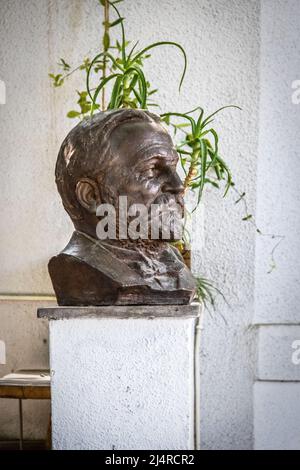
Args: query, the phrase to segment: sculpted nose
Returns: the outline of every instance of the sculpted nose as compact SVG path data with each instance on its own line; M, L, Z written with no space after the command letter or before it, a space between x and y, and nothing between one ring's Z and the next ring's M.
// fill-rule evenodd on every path
M176 171L169 171L167 176L162 186L162 192L167 192L175 194L183 194L184 190L184 188L183 184Z

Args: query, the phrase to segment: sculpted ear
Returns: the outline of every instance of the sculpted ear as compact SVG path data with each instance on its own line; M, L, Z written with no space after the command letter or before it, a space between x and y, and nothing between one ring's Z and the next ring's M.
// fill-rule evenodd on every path
M81 205L84 208L91 213L96 213L97 206L101 203L100 195L99 190L97 184L92 180L88 178L85 178L78 181L76 187L76 195L77 199Z

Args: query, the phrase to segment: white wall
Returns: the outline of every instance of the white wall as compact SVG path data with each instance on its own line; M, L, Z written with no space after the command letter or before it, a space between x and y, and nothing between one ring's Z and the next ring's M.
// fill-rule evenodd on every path
M58 450L74 450L112 449L121 450L144 449L194 449L194 344L195 320L190 318L142 318L101 318L101 310L98 317L83 317L50 321L50 341L52 381L52 415L53 449ZM142 307L137 307L139 314Z
M300 172L299 150L300 146L300 104L292 103L292 83L296 80L300 80L300 43L299 39L300 27L300 2L296 0L276 0L276 9L273 0L263 0L261 14L261 31L260 122L258 164L257 201L257 216L258 224L266 232L283 235L284 239L275 252L276 269L269 275L268 255L277 241L266 237L257 237L256 253L255 322L259 325L257 377L258 382L254 387L255 413L254 429L255 449L300 449L300 410L299 406L300 386L300 365L292 362L293 342L300 339L300 322L299 317L300 285L299 268L300 246L299 242L300 224L300 188L299 184Z
M208 278L213 280L223 292L229 305L220 300L217 310L210 315L206 312L202 337L201 372L201 443L203 449L246 449L252 447L252 392L254 357L254 333L251 327L253 314L254 274L254 249L255 231L251 224L241 220L244 215L243 205L235 205L236 194L231 192L225 200L214 191L209 191L206 197L204 212L204 238L202 252L197 252L198 243L193 245L194 253L193 260L194 271L202 273ZM256 161L258 126L257 116L258 110L259 21L259 2L247 1L232 2L210 2L209 16L200 28L201 34L199 42L201 55L198 60L200 94L198 99L211 109L230 103L241 105L243 111L224 112L216 121L221 137L221 154L229 161L237 188L247 193L249 212L254 213L256 186ZM204 16L201 9L196 21Z
M293 201L299 197L294 175L298 168L296 158L297 143L294 128L288 129L287 122L274 113L278 106L285 115L299 112L283 98L297 72L291 70L292 60L296 64L299 56L297 37L297 15L295 9L286 7L300 2L273 0L263 4L262 28L260 32L260 0L161 0L141 1L127 0L119 6L126 18L128 37L134 40L140 38L142 44L162 39L179 41L186 49L189 59L188 73L180 96L177 90L181 61L175 51L165 49L154 51L148 70L153 83L160 87L159 99L163 110L187 110L199 104L212 111L223 105L233 103L241 106L244 111L226 110L215 122L221 135L220 146L223 156L229 161L238 188L246 192L250 212L254 213L256 197L259 211L258 225L264 230L281 233L287 223L292 227L287 232L292 236L279 248L278 270L266 277L270 245L257 245L257 261L255 265L255 231L250 223L242 222L243 206L233 204L236 198L233 193L223 200L215 191L208 191L203 209L194 220L193 270L215 281L225 294L230 307L220 301L217 311L204 319L201 359L201 400L202 448L251 448L253 443L252 387L255 363L255 330L250 328L254 312L254 282L256 274L256 322L276 317L277 321L297 321L296 298L296 262L292 259L296 251L296 206ZM101 19L97 0L0 0L0 79L6 83L7 104L0 107L1 163L0 172L2 195L0 202L1 217L1 293L52 293L46 266L49 257L60 250L68 240L72 229L58 197L54 182L54 165L61 140L74 123L64 116L75 101L74 89L84 87L75 75L64 89L52 90L49 85L48 72L55 70L57 61L61 56L76 66L79 57L96 50L100 37ZM263 52L261 66L262 92L260 117L259 112L260 34L263 51L274 41L272 61L268 63L268 52ZM259 116L261 121L258 178L259 191L256 195L257 150L259 130ZM273 57L282 40L282 60ZM24 311L35 312L35 305L24 305ZM277 27L271 25L282 16L284 21ZM19 345L12 345L13 354L17 355ZM287 50L293 51L288 59L284 58ZM263 86L274 79L276 85ZM282 178L283 173L288 178L289 186ZM29 331L23 341L30 341ZM284 85L278 82L282 73ZM20 360L19 366L29 365ZM11 332L15 328L11 319ZM0 373L7 371L0 366Z

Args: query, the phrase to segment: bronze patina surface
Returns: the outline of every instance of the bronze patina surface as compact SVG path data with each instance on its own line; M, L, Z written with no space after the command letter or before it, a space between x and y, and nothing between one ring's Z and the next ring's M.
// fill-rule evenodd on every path
M117 219L117 238L101 240L97 236L96 230L99 219L96 214L97 207L101 204L111 204L118 214L119 196L127 196L128 207L134 204L142 204L150 210L151 204L166 205L174 203L183 209L183 185L176 171L178 156L174 148L171 138L160 122L159 117L146 111L129 109L121 109L97 114L79 123L68 135L61 146L56 165L56 182L65 209L71 218L75 229L70 241L62 252L49 261L49 271L59 305L79 306L90 305L118 305L189 304L193 298L195 291L195 281L179 252L169 242L174 241L174 235L171 230L169 239L144 239L122 239Z

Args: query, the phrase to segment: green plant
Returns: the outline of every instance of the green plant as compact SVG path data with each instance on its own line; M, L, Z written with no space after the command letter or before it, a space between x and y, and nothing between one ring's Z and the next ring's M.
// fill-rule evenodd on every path
M210 305L214 311L216 307L216 298L218 295L222 297L224 301L228 304L226 299L224 295L212 282L205 278L197 275L196 280L196 293L198 300L202 302L204 306L209 311ZM225 318L223 317L224 321L226 322Z
M255 218L249 211L245 192L240 192L233 184L233 189L239 198L235 201L235 205L236 204L242 203L244 208L244 215L242 218L243 221L247 221L252 225L259 236L268 238L274 241L274 243L270 253L270 261L269 270L266 272L269 274L273 272L276 268L277 264L276 265L275 253L279 246L286 237L283 235L271 233L266 233L259 229L256 223Z
M222 110L226 108L235 108L242 109L237 106L231 105L221 108L204 118L204 111L200 106L191 111L184 113L173 112L165 113L161 115L162 120L168 125L172 125L176 133L179 130L184 133L184 137L176 147L178 153L180 158L180 162L185 175L184 184L185 190L190 189L197 193L197 202L194 210L200 203L205 185L210 184L219 189L219 182L224 179L226 182L224 197L232 184L232 176L228 166L224 160L220 155L218 146L219 138L218 134L214 128L209 125L213 122L213 117ZM182 122L176 123L171 123L171 117L181 118ZM197 117L191 117L197 110L199 113Z
M90 98L92 102L91 113L92 115L95 108L100 91L104 89L109 82L113 83L110 100L106 109L129 108L137 108L146 109L155 103L149 102L148 98L156 92L156 90L150 90L150 84L146 79L143 69L143 61L151 56L148 52L154 48L166 45L170 45L179 49L183 55L184 61L184 66L179 86L180 89L185 75L187 63L186 54L182 46L176 42L168 41L162 41L151 44L139 51L135 52L137 42L127 53L125 31L123 22L124 18L122 18L117 8L113 2L107 2L115 11L118 17L115 23L120 24L122 36L121 43L117 42L116 50L120 53L116 56L106 51L101 52L95 56L91 63L87 74L86 87ZM95 63L99 60L103 58L109 62L112 70L116 71L107 76L101 77L100 82L92 94L90 83L91 75Z
M91 73L91 59L86 55L78 66L72 68L62 57L58 63L60 71L59 73L49 73L54 88L62 87L73 73L84 72L84 91L75 90L80 99L77 102L79 109L72 109L67 114L67 118L77 118L81 120L91 112L92 102L86 89L86 78L88 73ZM121 20L120 18L112 22L109 21L109 5L111 4L106 0L98 0L100 5L103 7L103 14L104 20L102 23L104 31L103 33L102 40L103 57L100 58L94 61L93 66L93 72L100 75L99 79L105 79L109 70L111 72L107 59L107 54L111 51L119 47L118 40L116 46L111 46L110 33L110 29L120 24ZM101 91L101 109L105 110L105 87L103 87ZM93 110L100 109L100 104L94 104ZM117 3L123 0L116 0L110 3ZM127 47L128 43L125 44Z
M104 8L104 33L102 41L102 50L91 59L85 58L79 67L72 69L64 59L60 59L59 65L63 73L49 75L55 88L61 87L69 76L78 70L84 70L86 75L86 89L81 92L77 91L79 97L78 104L81 110L72 110L66 115L70 118L82 118L98 109L137 108L146 109L157 104L151 101L150 97L156 93L157 89L151 89L150 82L146 79L143 69L144 61L151 57L150 50L166 45L175 47L181 52L184 60L183 70L179 85L179 90L184 78L187 66L186 53L180 44L170 41L162 41L150 44L137 52L138 41L128 52L130 41L126 40L124 20L115 4L121 1L98 0ZM121 41L117 40L115 46L110 45L109 29L119 25L121 28ZM108 85L113 85L108 103L106 106L105 91ZM113 9L118 18L112 22L109 21L109 6ZM99 99L100 93L102 97L100 104Z

